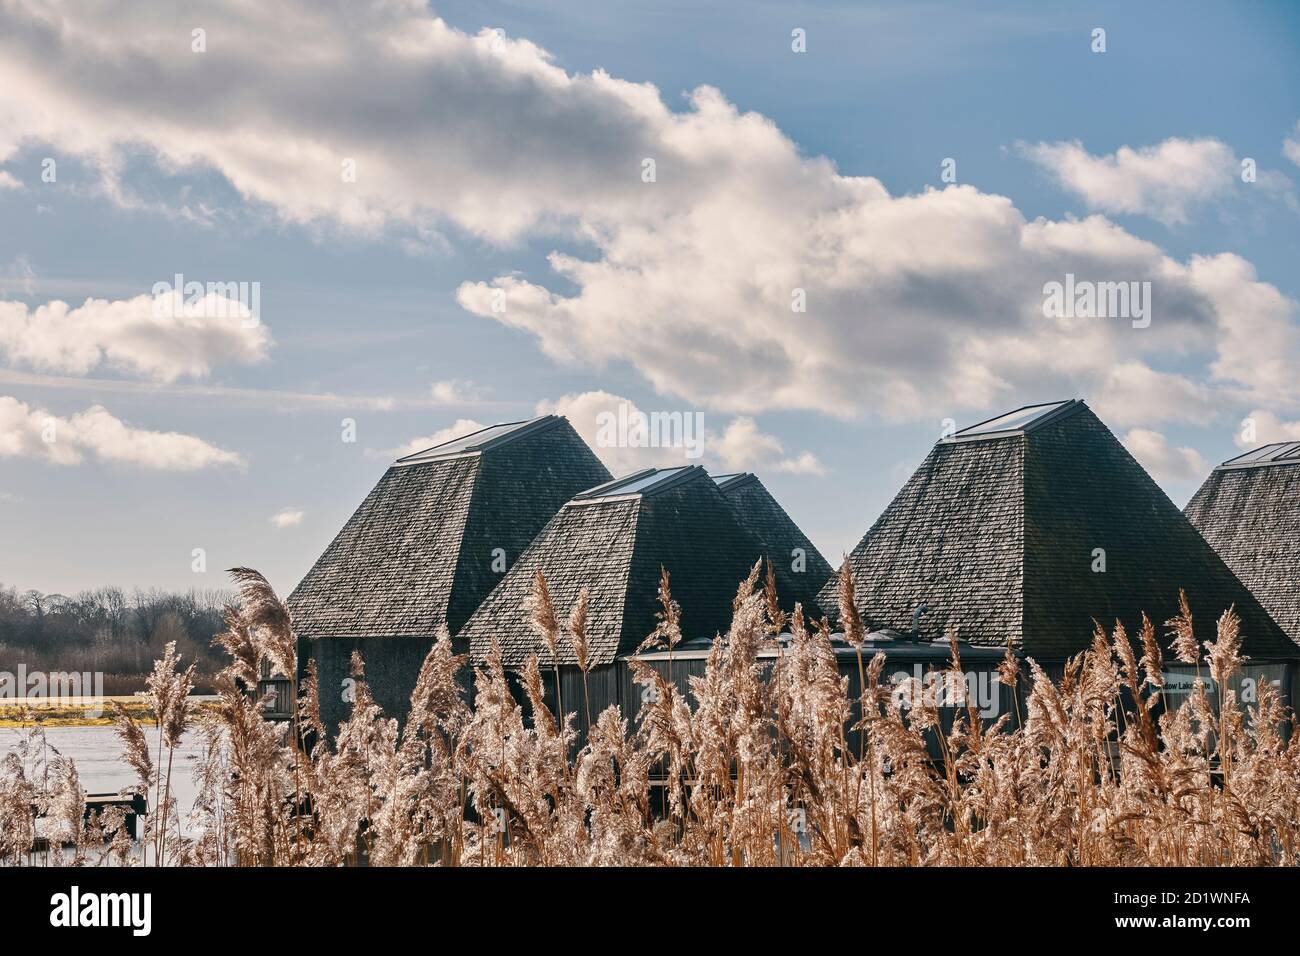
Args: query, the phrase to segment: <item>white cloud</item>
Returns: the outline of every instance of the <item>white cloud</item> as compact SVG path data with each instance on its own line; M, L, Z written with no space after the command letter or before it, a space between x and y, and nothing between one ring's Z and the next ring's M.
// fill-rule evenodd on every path
M1138 462L1160 483L1171 482L1201 480L1208 474L1209 468L1204 458L1192 447L1172 447L1162 433L1153 430L1136 428L1123 435L1122 442Z
M616 476L651 467L669 467L687 464L704 464L714 473L759 469L764 469L820 475L825 472L816 456L807 450L788 458L781 442L774 436L760 431L752 417L738 417L731 420L720 433L707 425L708 417L699 411L679 408L642 409L629 399L606 391L592 390L538 403L534 412L539 415L554 414L566 416L577 432ZM633 421L656 414L673 416L666 437L678 439L673 445L640 446L632 436L640 433L630 427L628 435L610 435L602 426L602 421ZM696 430L703 421L702 434Z
M301 524L306 513L300 509L284 509L271 516L269 522L274 526L281 529L296 526Z
M482 390L472 382L455 379L434 382L430 388L430 398L435 404L458 405L470 404L476 402L481 396Z
M652 84L624 82L605 73L569 74L528 40L463 34L430 14L422 0L347 4L172 4L165 10L129 2L103 8L32 1L0 8L0 162L25 142L48 141L97 169L122 197L117 173L126 158L147 157L178 177L190 169L215 169L246 197L289 221L431 242L459 230L503 245L543 235L584 250L550 256L553 277L508 274L462 285L457 298L468 311L526 332L557 362L633 367L660 395L729 416L807 409L848 417L868 411L891 419L966 418L1037 396L1095 393L1129 362L1186 380L1158 379L1161 385L1217 404L1300 409L1300 380L1283 372L1300 362L1295 305L1233 254L1175 259L1104 218L1028 221L1009 199L964 185L894 197L875 177L842 175L826 157L808 157L766 117L740 111L716 89L701 86L676 113ZM1231 149L1202 138L1094 157L1075 144L1039 144L1042 159L1099 209L1141 211L1173 221L1232 185ZM1121 320L1044 319L1042 286L1070 272L1081 280L1152 282L1153 326L1137 331ZM198 21L221 43L198 62L175 45ZM310 34L311 53L286 56L279 37ZM1139 421L1147 398L1134 389L1128 412ZM129 34L130 58L102 40ZM645 158L656 160L656 182L641 181ZM1169 414L1168 394L1152 398L1153 414ZM807 312L791 312L796 288L806 294ZM345 160L356 160L355 183L339 175ZM505 312L493 309L495 291L505 292Z
M1283 152L1287 159L1296 165L1300 165L1300 121L1297 121L1292 133L1284 139L1283 146Z
M31 310L22 302L0 300L0 352L8 361L43 370L83 375L101 365L157 381L171 382L183 377L200 378L209 375L214 364L226 363L251 364L265 359L271 343L269 331L260 321L254 323L246 305L210 292L198 301L183 300L178 293L160 296L142 295L123 300L88 299L77 308L57 299Z
M721 434L709 442L710 452L716 455L727 469L736 471L769 468L779 471L818 475L824 474L825 470L816 456L807 450L792 458L786 456L784 446L775 436L759 431L755 422L751 417L742 416L732 420Z
M1212 391L1205 385L1178 374L1157 371L1136 360L1116 364L1102 376L1087 397L1090 405L1106 422L1119 426L1141 423L1180 422L1207 425L1221 414L1223 408L1214 398Z
M244 467L244 461L238 454L222 449L196 437L174 432L153 431L135 427L116 418L103 407L95 405L69 418L60 417L7 396L0 396L0 457L21 457L41 459L53 464L74 465L82 463L88 454L100 461L129 465L150 470L190 471L223 466Z
M1289 421L1281 419L1273 412L1263 409L1254 409L1243 419L1234 440L1238 447L1249 450L1268 444L1292 441L1300 441L1300 421Z
M22 185L20 181L7 171L0 170L0 189L6 189L13 190L20 189Z
M1020 145L1023 153L1050 172L1061 186L1081 197L1091 209L1107 212L1145 215L1169 225L1186 223L1189 207L1221 196L1232 189L1239 164L1231 147L1214 138L1194 139L1169 138L1158 144L1134 149L1125 145L1110 155L1092 155L1077 141Z
M618 442L603 442L600 424L601 416L611 414L617 416L620 405L626 405L628 420L632 419L642 411L630 400L606 391L594 390L580 393L566 394L554 400L539 401L534 410L537 415L555 414L565 416L578 434L616 477L650 467L667 467L702 463L697 459L688 458L684 447L637 447ZM676 409L684 416L694 413Z

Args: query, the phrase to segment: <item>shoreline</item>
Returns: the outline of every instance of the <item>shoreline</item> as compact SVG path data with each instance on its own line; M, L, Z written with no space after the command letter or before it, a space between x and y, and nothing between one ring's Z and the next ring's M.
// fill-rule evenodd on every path
M120 702L135 720L152 722L155 716L143 696L127 695L107 695L101 696L54 698L21 698L0 702L0 728L61 727L93 727L113 725L112 704ZM189 700L197 704L200 711L210 709L217 698L212 695L191 695Z

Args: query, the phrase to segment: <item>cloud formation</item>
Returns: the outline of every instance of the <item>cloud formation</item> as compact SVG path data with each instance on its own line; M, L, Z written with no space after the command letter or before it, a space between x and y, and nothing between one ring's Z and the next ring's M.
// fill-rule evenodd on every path
M102 406L95 405L69 418L60 417L7 396L0 396L0 458L11 457L33 458L59 465L79 465L89 455L102 462L122 464L148 470L193 471L216 467L243 467L245 462L238 454L220 448L196 437L175 432L153 431L133 426L115 417Z
M485 30L471 37L431 15L421 0L325 5L290 0L276 5L175 3L163 10L130 3L76 8L32 0L0 10L0 162L27 142L47 142L75 154L113 184L124 157L144 154L169 173L214 168L251 202L291 222L432 241L443 231L460 231L502 245L546 237L565 247L549 256L554 276L500 275L462 284L457 299L468 312L529 334L553 360L588 367L629 365L660 393L711 411L750 417L768 410L813 410L846 418L868 412L892 420L958 417L1071 391L1092 399L1114 384L1120 366L1161 386L1151 414L1169 417L1171 400L1189 396L1204 415L1226 407L1300 408L1296 303L1258 279L1251 264L1229 253L1178 260L1106 219L1027 220L1009 199L964 185L893 196L872 176L845 176L825 157L807 156L765 116L741 111L716 89L701 86L675 111L653 85L563 70L536 44ZM1076 144L1038 144L1038 158L1100 210L1144 212L1173 222L1231 185L1230 148L1202 138L1094 158ZM1044 318L1042 286L1070 274L1083 281L1151 281L1153 326L1137 331L1121 320ZM102 44L108 23L133 37L130 57ZM200 22L208 32L207 53L188 53L189 31ZM285 31L313 37L310 52L283 48ZM1132 389L1124 408L1141 422L1146 394Z
M1079 141L1029 144L1020 144L1023 153L1051 174L1060 186L1082 198L1091 209L1113 214L1135 214L1148 216L1168 225L1186 223L1190 207L1224 196L1232 189L1239 166L1233 149L1216 138L1184 139L1173 137L1153 146L1134 148L1123 146L1110 155L1091 155Z
M57 299L31 310L22 302L0 300L0 353L7 362L46 371L84 375L101 366L156 381L170 383L180 378L206 378L216 364L253 364L266 358L272 341L265 325L253 319L246 305L211 292L192 302L173 292L163 296L143 295L116 301L90 298L77 308Z
M733 419L719 432L709 424L710 417L696 411L679 408L643 409L629 399L603 390L591 390L537 403L535 411L537 415L556 414L566 416L577 432L616 477L646 468L702 464L715 474L737 471L770 469L778 471L819 475L825 470L815 455L807 451L788 457L783 445L775 436L760 431L752 418L742 416ZM601 421L633 420L656 413L681 416L681 437L688 439L675 445L648 446L625 442L608 442ZM694 422L696 413L701 416L702 434L695 434L687 416Z
M281 529L296 526L301 524L306 513L300 509L285 509L276 513L270 517L269 522L275 527Z
M440 405L461 405L472 404L478 401L481 397L483 390L472 382L456 379L435 381L430 387L429 393L432 403Z
M1200 481L1208 474L1209 468L1204 458L1193 448L1171 446L1164 435L1154 430L1135 428L1123 436L1122 442L1138 462L1159 482Z
M1290 421L1279 418L1275 413L1264 409L1253 409L1243 420L1235 438L1235 444L1244 450L1250 450L1268 444L1293 441L1300 441L1300 421Z
M1283 144L1283 152L1286 158L1296 165L1300 166L1300 121L1298 121L1290 135L1285 138Z

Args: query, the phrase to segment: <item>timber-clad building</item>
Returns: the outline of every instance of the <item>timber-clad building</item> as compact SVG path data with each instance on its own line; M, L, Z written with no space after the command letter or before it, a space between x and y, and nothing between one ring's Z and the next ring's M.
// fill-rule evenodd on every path
M614 479L563 417L546 417L487 428L394 462L289 598L303 660L317 661L325 725L335 728L349 707L334 690L346 679L352 650L361 651L373 693L386 712L404 717L419 666L441 627L481 666L494 639L509 670L516 671L535 653L553 695L551 657L532 624L524 601L539 570L562 620L586 586L590 669L585 687L567 638L560 641L558 691L580 729L611 703L633 718L641 703L627 663L635 655L682 686L702 667L713 637L726 633L737 586L761 558L771 562L782 607L803 606L808 617L837 618L838 575L754 474L709 475L701 466L649 469ZM1021 407L941 439L848 557L858 608L871 633L869 646L906 670L947 658L945 635L955 629L964 645L963 663L990 672L1007 644L1057 673L1068 658L1090 646L1095 621L1109 629L1117 619L1135 634L1144 611L1162 633L1185 589L1202 640L1230 605L1241 617L1248 680L1276 680L1289 696L1300 656L1300 610L1294 584L1300 565L1300 444L1270 446L1219 467L1183 514L1084 402L1073 400ZM682 643L673 658L638 648L657 625L659 581L665 569L681 611ZM856 696L857 654L837 639L836 657Z
M394 461L287 600L302 650L299 661L314 660L318 669L322 714L326 727L334 727L350 710L341 693L353 650L361 651L372 692L386 713L404 717L420 666L442 627L455 636L538 533L573 495L611 478L609 472L563 417L553 416L495 425Z
M1293 441L1264 445L1225 462L1215 468L1185 508L1186 516L1289 636L1300 642L1300 442Z

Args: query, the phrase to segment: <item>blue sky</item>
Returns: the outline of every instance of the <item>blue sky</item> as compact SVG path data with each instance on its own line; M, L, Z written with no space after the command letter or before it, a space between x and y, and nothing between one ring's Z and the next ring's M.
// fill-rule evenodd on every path
M705 465L756 470L833 563L858 540L952 418L960 426L1027 402L1084 396L1181 505L1214 463L1240 452L1244 417L1256 421L1258 442L1300 435L1297 330L1300 150L1300 131L1300 11L1292 4L719 4L458 3L356 12L340 25L329 11L288 2L273 24L216 3L159 13L125 2L51 13L35 2L0 16L0 307L0 583L68 593L95 586L223 587L222 568L252 564L287 593L400 449L457 428L560 409L586 434L594 410L622 398L647 411L701 411L713 439ZM265 343L228 326L161 326L134 317L129 304L177 273L202 281L260 281ZM1152 328L1103 317L1062 332L1035 319L1037 289L1068 271L1105 281L1154 280ZM615 470L673 460L671 451L602 450ZM357 189L336 182L339 157L359 156ZM493 288L508 294L508 314L496 318L486 304ZM36 436L51 417L64 437L52 447ZM796 284L810 297L807 314L787 309ZM653 153L660 180L642 182L640 160ZM357 442L340 441L342 419L356 420ZM943 159L956 160L956 184L940 180ZM551 252L575 256L580 266L553 268ZM57 160L57 181L41 181L44 158ZM1256 161L1256 182L1240 181L1243 159ZM793 29L806 31L806 53L791 51ZM193 572L193 548L205 549L207 572ZM1105 53L1090 50L1096 27L1106 30ZM192 50L192 28L204 28L207 50Z

